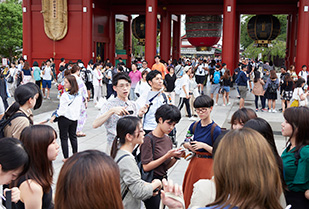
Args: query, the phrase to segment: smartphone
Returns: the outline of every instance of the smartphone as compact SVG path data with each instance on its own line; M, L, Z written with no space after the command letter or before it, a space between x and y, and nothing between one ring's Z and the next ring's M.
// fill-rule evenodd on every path
M134 112L133 110L132 110L130 110L128 111L131 116Z
M153 194L154 193L159 191L159 188L155 188L157 189L153 190Z

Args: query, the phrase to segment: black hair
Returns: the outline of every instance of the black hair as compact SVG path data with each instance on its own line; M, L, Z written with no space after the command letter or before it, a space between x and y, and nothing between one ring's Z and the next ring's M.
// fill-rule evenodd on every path
M62 63L65 59L63 58L62 58L60 59Z
M282 69L286 70L286 67L285 66L281 66Z
M37 61L34 61L33 64L34 67L38 67L39 65Z
M95 70L97 66L101 65L99 64L101 63L97 62L93 65L93 70Z
M257 118L256 112L250 108L244 108L246 107L239 109L233 113L232 117L231 118L231 129L233 129L233 124L236 122L244 124L251 119L256 118Z
M142 63L146 62L144 63L148 64L149 63L145 60L143 60Z
M131 83L131 79L130 78L127 74L123 72L120 72L118 73L114 76L112 80L112 84L113 86L117 86L119 80L123 79L124 80L129 81L127 82Z
M260 72L258 71L254 71L254 83L258 82L258 79L260 79Z
M157 54L154 58L154 59L159 58L160 59L162 58L158 55Z
M11 117L13 115L19 110L20 106L24 105L30 98L34 98L34 97L38 92L39 96L37 102L34 107L33 109L37 109L41 106L42 102L42 94L37 85L33 83L26 83L28 84L18 86L15 91L14 95L15 101L7 110L4 117L7 118Z
M178 123L179 122L181 118L181 114L179 110L176 106L169 104L165 104L161 106L156 110L155 115L156 122L159 123L159 118L162 118L163 122L167 120L171 120L168 122L174 122Z
M284 188L286 187L285 181L284 180L283 169L283 165L282 160L277 150L273 133L273 131L270 125L265 119L257 117L258 118L251 119L244 124L244 127L250 128L257 131L258 132L264 137L270 146L271 149L277 162L280 172L281 181Z
M160 71L156 70L153 70L151 71L147 74L146 79L146 80L149 85L149 81L151 81L159 74L161 74L162 75Z
M3 172L7 172L13 170L15 170L22 167L23 171L21 172L20 176L24 174L28 170L29 164L29 157L21 141L15 138L4 138L0 139L0 162L2 169Z
M296 82L295 84L296 88L299 87L301 87L304 82L305 84L305 81L301 76Z
M88 63L88 65L92 64L93 65L94 64L92 59L90 59Z
M306 65L303 65L302 68L307 67Z
M111 68L112 66L112 64L111 63L107 63L106 66L107 67Z
M127 117L120 118L117 123L116 128L116 133L117 133L112 145L111 152L111 157L114 159L116 156L117 152L119 148L119 144L121 145L125 144L125 138L127 134L133 135L136 129L140 123L140 119L134 116L125 116Z
M207 95L200 95L202 96L198 96L195 100L193 104L194 108L211 107L214 105L214 100L212 99Z

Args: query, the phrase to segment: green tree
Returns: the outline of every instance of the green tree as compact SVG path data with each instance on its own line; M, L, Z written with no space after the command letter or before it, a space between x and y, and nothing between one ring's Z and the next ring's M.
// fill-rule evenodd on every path
M1 27L0 34L0 54L5 57L11 58L19 53L17 50L22 48L22 42L23 44L22 35L22 11L21 2L17 0L7 0L7 1L0 3L0 29Z

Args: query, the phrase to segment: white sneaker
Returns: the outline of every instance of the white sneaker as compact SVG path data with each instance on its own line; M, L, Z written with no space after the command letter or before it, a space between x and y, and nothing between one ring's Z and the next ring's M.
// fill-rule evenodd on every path
M269 109L268 112L272 112L272 109Z
M274 108L272 111L273 113L277 113L277 112Z
M228 101L227 106L231 105L230 101L229 103Z
M215 107L216 106L219 104L215 103Z
M222 104L222 106L227 106L224 104Z
M189 116L189 120L194 121L197 119L191 116L190 118Z

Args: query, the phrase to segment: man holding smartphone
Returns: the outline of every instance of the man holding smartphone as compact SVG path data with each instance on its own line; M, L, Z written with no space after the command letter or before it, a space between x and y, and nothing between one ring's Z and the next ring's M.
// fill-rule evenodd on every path
M107 132L107 139L108 145L105 153L110 153L112 143L116 135L116 125L119 119L124 116L130 115L142 117L146 111L146 107L142 107L138 112L137 106L135 102L128 99L130 91L131 85L131 80L129 76L124 72L120 72L115 75L112 82L113 88L117 93L117 97L109 100L101 106L101 111L99 116L95 120L92 124L93 128L98 128L104 124Z

